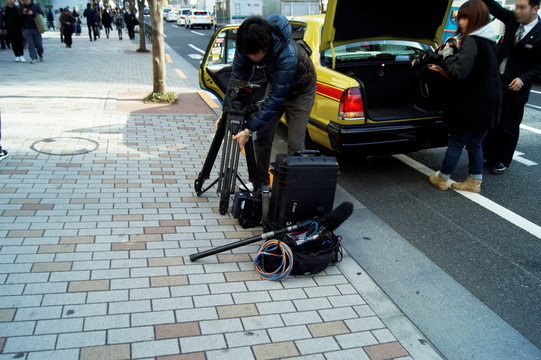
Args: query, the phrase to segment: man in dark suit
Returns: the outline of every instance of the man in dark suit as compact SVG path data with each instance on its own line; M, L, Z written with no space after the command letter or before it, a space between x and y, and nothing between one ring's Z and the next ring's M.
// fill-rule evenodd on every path
M497 56L500 68L503 90L503 102L501 119L497 127L490 131L484 140L483 149L485 158L492 174L502 175L507 172L519 139L520 125L522 121L525 106L528 100L533 81L541 76L541 22L538 15L541 0L518 0L514 12L504 8L493 0L483 0L490 10L491 14L505 24L505 34L497 52Z

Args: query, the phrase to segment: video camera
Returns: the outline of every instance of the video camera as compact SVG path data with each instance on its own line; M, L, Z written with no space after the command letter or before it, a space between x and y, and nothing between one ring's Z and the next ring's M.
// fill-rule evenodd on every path
M251 112L256 109L255 96L256 90L260 88L261 86L257 84L235 79L230 79L230 85L228 91L231 101L231 108L235 110L246 110Z

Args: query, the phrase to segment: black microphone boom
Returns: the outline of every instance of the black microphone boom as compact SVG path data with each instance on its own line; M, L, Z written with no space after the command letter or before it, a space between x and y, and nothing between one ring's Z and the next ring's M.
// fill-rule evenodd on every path
M259 235L221 246L197 253L191 254L189 257L192 262L198 259L219 253L239 247L257 242L261 240L265 240L277 237L277 236L305 229L307 229L314 220L306 220L304 221L300 221L295 225L289 226L285 228L265 233ZM344 202L335 209L326 215L318 222L321 227L329 231L333 231L337 228L350 217L353 211L353 204L350 202Z
M352 215L353 211L353 204L350 202L343 202L331 212L327 214L322 218L320 222L319 222L321 226L324 226L326 230L331 231L335 230Z
M308 220L306 221L301 221L294 225L278 230L268 232L252 237L241 240L204 251L197 253L191 254L189 257L192 262L198 259L219 253L239 247L263 240L271 239L283 234L298 231L307 228L313 221Z

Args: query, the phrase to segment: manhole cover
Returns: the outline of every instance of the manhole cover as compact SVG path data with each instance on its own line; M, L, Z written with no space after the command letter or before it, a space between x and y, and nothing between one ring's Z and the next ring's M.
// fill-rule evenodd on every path
M93 140L79 137L60 137L56 138L49 138L40 140L33 143L30 147L33 150L39 153L62 156L67 155L79 155L88 153L94 151L99 147L99 143Z

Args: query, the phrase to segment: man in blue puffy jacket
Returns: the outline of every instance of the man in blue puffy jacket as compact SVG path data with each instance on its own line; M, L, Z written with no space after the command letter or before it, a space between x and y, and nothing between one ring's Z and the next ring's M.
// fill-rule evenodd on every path
M254 65L263 66L265 76L268 82L267 93L263 103L247 124L247 128L237 134L233 139L238 140L241 149L249 139L255 131L256 135L254 143L257 165L257 170L260 181L265 184L270 184L268 170L274 133L282 115L285 111L288 124L288 152L293 153L304 149L306 128L315 97L317 83L315 69L307 51L291 38L292 29L287 19L281 15L271 15L266 20L259 17L251 17L245 20L240 26L237 33L236 47L231 78L249 81ZM223 104L225 109L231 102L227 94Z

